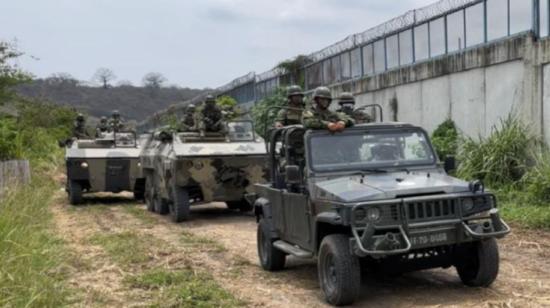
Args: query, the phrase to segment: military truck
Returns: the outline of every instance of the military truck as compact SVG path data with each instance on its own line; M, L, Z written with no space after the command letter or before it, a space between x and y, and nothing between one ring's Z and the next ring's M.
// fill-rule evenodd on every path
M140 143L134 132L109 132L96 139L73 139L65 143L66 152L65 156L67 176L66 190L71 204L76 205L83 202L83 193L106 192L118 193L122 191L133 191L135 199L142 200L144 195L145 180L142 174L139 156L141 150Z
M243 211L251 211L252 207L244 198L244 194L253 192L253 184L266 182L266 165L267 159L265 141L255 134L253 125L251 121L232 121L226 123L225 132L206 132L204 136L197 132L170 132L166 130L161 130L150 134L141 156L141 160L146 181L145 198L148 210L163 215L169 214L174 222L181 222L189 219L191 205L216 201L225 202L229 209L237 209Z
M409 124L393 123L371 123L357 126L335 134L323 130L309 131L300 126L292 126L272 131L269 142L269 164L271 171L270 183L256 185L254 194L247 196L253 203L258 223L257 234L257 247L261 266L270 272L283 269L288 255L300 258L317 258L319 283L326 299L332 305L353 304L360 292L361 269L368 268L392 275L408 271L454 266L463 283L469 286L487 287L496 279L499 268L499 253L495 239L503 237L511 230L499 216L496 199L479 181L467 182L449 176L446 172L454 168L454 161L451 157L442 165L433 149L427 133L421 128Z

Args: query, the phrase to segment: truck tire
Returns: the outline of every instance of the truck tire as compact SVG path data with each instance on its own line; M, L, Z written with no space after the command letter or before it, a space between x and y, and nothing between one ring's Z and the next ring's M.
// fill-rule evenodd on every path
M352 304L358 297L361 283L359 258L351 253L349 242L349 236L341 234L333 234L325 237L322 241L319 252L318 263L318 275L321 288L325 296L326 301L332 305L339 306Z
M155 207L154 202L155 194L152 177L151 175L147 175L146 177L145 188L145 194L144 194L146 206L147 206L147 210L151 212L155 212Z
M69 201L71 205L76 205L81 204L83 199L82 196L82 187L80 183L76 181L71 181L70 180L68 189Z
M499 254L497 242L494 238L489 239L472 243L458 247L455 257L455 264L459 277L465 285L473 287L488 287L494 282L498 275L499 269Z
M184 188L176 185L175 186L172 192L172 201L170 204L170 214L173 222L179 223L188 220L190 216L190 202L188 190Z
M257 246L260 263L263 269L269 271L278 271L283 269L285 264L286 258L286 254L273 246L274 239L270 236L270 232L269 227L265 219L261 218L258 224L257 229Z

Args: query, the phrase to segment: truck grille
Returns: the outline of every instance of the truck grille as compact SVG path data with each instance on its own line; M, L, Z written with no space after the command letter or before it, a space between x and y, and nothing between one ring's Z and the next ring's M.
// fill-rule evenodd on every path
M407 212L407 217L409 221L421 221L435 219L450 219L456 217L456 207L458 203L456 199L448 199L446 200L436 200L422 201L406 202L405 205Z

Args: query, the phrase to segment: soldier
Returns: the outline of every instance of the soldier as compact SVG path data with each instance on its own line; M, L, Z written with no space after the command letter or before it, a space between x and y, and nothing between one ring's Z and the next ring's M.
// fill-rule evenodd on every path
M108 132L109 129L107 117L103 116L102 116L96 128L96 138L101 138L104 134Z
M198 113L198 118L197 118L199 129L201 136L205 136L205 132L224 132L224 126L222 110L216 105L216 101L213 95L208 95L201 110Z
M350 117L354 120L355 124L362 124L372 122L372 119L369 114L361 110L355 110L355 99L352 93L345 92L340 95L339 101L340 109L336 111L339 112L344 113Z
M190 104L185 108L185 113L183 119L180 124L178 131L183 132L189 132L196 131L195 118L196 107L194 104Z
M76 118L76 121L74 122L73 135L75 138L80 139L89 139L90 137L89 133L87 132L85 122L85 118L83 114L79 113Z
M302 115L302 111L304 107L304 103L303 101L304 95L300 86L294 85L287 88L287 108L282 108L277 115L274 126L277 128L281 128L285 126L292 125L296 125L301 124Z
M122 118L121 120L120 114L118 110L114 110L112 113L111 120L110 118L109 125L110 131L118 132L122 130L124 128L124 124Z
M314 104L313 109L304 112L302 120L304 127L310 129L327 129L333 132L343 131L346 127L350 127L354 125L354 121L344 113L334 112L328 109L332 101L331 91L325 87L318 87L314 92L313 98Z

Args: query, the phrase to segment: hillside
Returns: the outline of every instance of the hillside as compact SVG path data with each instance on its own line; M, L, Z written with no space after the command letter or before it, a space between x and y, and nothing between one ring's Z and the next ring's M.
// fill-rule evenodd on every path
M23 97L36 98L46 101L75 108L94 117L107 116L115 109L119 110L124 118L140 121L157 111L164 109L171 105L194 97L200 94L205 90L174 87L138 87L130 85L123 85L105 88L88 86L73 79L45 78L47 79L36 79L31 82L18 86L17 93Z

